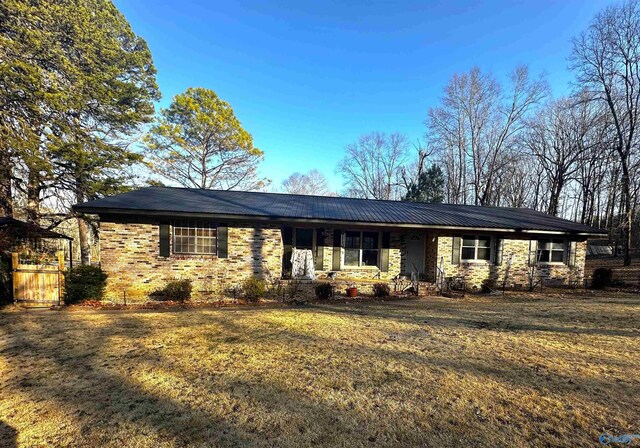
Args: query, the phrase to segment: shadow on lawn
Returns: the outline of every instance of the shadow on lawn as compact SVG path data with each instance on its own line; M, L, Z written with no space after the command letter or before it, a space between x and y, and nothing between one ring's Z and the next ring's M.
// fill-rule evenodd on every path
M160 352L150 351L140 343L157 337L145 320L137 318L135 314L113 314L107 325L93 326L82 316L61 315L59 319L48 316L19 316L7 333L15 339L14 345L0 353L18 374L14 384L35 401L57 403L57 407L73 414L80 426L81 444L103 445L114 441L119 435L117 429L126 426L135 426L134 433L151 427L154 436L165 442L173 440L179 445L188 444L224 446L269 446L269 438L279 436L288 423L296 425L297 435L311 446L317 442L335 444L320 430L304 435L309 428L322 422L339 433L348 434L354 430L341 423L340 414L350 413L310 399L301 393L270 381L250 382L245 379L231 376L224 372L195 372L177 368L175 362ZM131 376L141 366L151 373L179 379L176 383L185 382L196 389L195 404L189 401L157 394ZM252 424L252 408L260 407L267 413L277 412L289 421L274 423L269 434L259 431ZM223 417L210 412L206 406L198 406L199 400L217 400L218 394L229 392L232 402L239 404L238 410L230 409ZM130 349L110 363L108 355L110 344L118 344L118 338L126 338ZM229 319L220 319L220 332L228 335L239 334L245 329ZM65 329L82 336L80 340L67 339ZM42 378L42 371L55 372L52 377ZM32 368L24 368L24 362L29 362ZM125 446L131 440L120 440ZM113 362L122 364L114 369ZM304 422L311 415L314 420Z
M472 328L509 331L537 331L555 333L566 333L592 335L640 337L637 328L620 328L595 326L588 321L582 321L574 319L559 319L555 316L540 315L530 316L525 315L527 311L516 307L489 308L482 310L474 309L473 313L458 307L451 309L441 307L434 311L447 316L437 316L427 308L424 313L416 314L385 310L382 306L374 306L367 308L361 306L342 307L327 305L308 305L314 312L369 317L386 320L392 319L402 323L426 324L452 328ZM623 316L620 321L629 320L628 316ZM604 309L598 317L605 315ZM527 318L536 322L526 322Z
M81 430L83 437L89 437L82 443L105 444L112 441L111 437L118 435L108 430L125 425L154 428L155 433L163 439L174 439L188 443L204 442L198 439L208 434L213 428L220 436L217 440L233 444L243 445L253 441L224 421L179 401L165 396L159 396L144 388L132 378L106 368L99 352L104 348L108 352L108 338L103 337L107 334L127 337L127 329L137 328L136 340L150 335L143 322L129 315L120 314L111 319L118 327L109 329L97 329L83 324L82 319L75 319L73 325L81 327L75 332L82 335L83 341L61 340L65 347L48 344L31 329L24 331L12 329L20 351L29 354L31 361L39 363L37 367L56 372L55 376L44 381L39 376L24 369L19 381L22 391L31 394L34 400L56 401L63 409L70 411L75 410L75 414L83 423ZM145 360L145 356L136 356L134 347L127 355L133 364L127 369L131 373L134 365L143 362L153 362L158 360ZM97 440L92 438L92 432L96 429L101 430ZM77 348L69 348L75 343ZM186 421L184 415L190 415Z
M549 360L540 352L540 364L524 361L515 362L497 353L493 359L478 359L462 354L454 354L455 349L464 352L465 347L461 347L453 336L447 353L435 353L429 350L430 341L424 338L430 335L419 328L398 332L400 338L412 339L414 343L424 345L421 352L398 349L395 339L391 338L388 344L384 341L374 341L370 344L342 346L339 348L353 353L349 356L356 360L362 353L390 362L409 363L417 369L425 367L477 376L480 385L485 378L492 378L495 382L536 390L542 395L550 397L563 396L569 401L578 396L588 402L597 402L602 409L613 408L624 408L621 403L611 403L610 398L611 390L619 390L619 396L632 397L640 395L640 384L629 377L624 380L607 375L597 376L583 376L569 367L565 375L554 369L553 365L543 365ZM395 312L386 312L376 307L369 309L365 306L360 309L321 306L312 308L312 312L343 315L353 315L358 318L365 316L428 327L433 326L458 330L470 330L483 329L484 321L455 317L418 316ZM616 329L588 329L535 324L522 324L497 321L491 329L521 331L542 331L563 333L588 334L638 337L631 329L627 331ZM614 365L624 370L629 370L629 364L605 354L583 355L583 360L594 366L600 365L604 362L608 365ZM308 334L297 335L295 331L290 331L289 341L301 338L313 340L314 345L330 347L337 342L333 339L315 336L310 338ZM571 349L567 346L564 353L558 351L546 356L569 356L556 361L570 366L572 362ZM631 398L626 405L634 406ZM402 339L400 343L410 342Z
M612 415L622 415L625 407L634 407L633 398L640 394L638 384L621 383L614 377L594 378L552 370L495 355L490 361L465 356L459 343L453 335L447 352L430 350L429 340L420 337L420 328L436 327L479 332L478 322L520 321L516 308L500 309L485 308L477 314L440 307L437 313L451 313L450 317L437 316L426 306L413 316L407 309L385 305L313 306L276 312L311 313L375 319L413 325L396 333L407 341L358 341L346 335L323 336L314 331L303 331L291 323L286 328L272 320L268 310L162 312L162 319L154 319L154 313L121 313L105 315L101 321L90 314L12 315L1 329L12 341L0 354L16 374L5 383L3 390L9 392L13 386L35 401L54 403L76 420L80 444L97 446L115 442L112 438L151 430L150 439L178 445L265 446L292 443L299 445L340 445L374 436L363 431L371 422L358 410L336 405L335 396L364 395L364 404L378 398L382 406L376 418L397 444L438 445L437 438L426 439L428 433L439 429L444 437L465 434L465 428L453 428L443 416L433 416L426 422L411 415L400 418L384 408L386 401L402 402L401 389L387 389L387 397L377 398L376 384L367 383L354 391L359 378L371 378L366 359L378 361L376 366L401 366L410 372L454 373L462 377L476 376L478 385L490 379L501 384L539 391L541 395L572 403L576 398ZM280 361L283 370L308 367L309 380L289 384L276 371L258 375L259 360L249 360L242 350L248 343L260 348L252 357L286 346ZM345 386L339 384L325 396L316 394L324 379L330 380L332 374L322 362L322 356L331 356L333 350L343 352ZM464 440L491 447L494 436L505 429L494 424L482 429L476 428ZM231 366L200 363L198 356L214 356L218 344L228 344ZM552 325L532 322L527 330L577 333L561 318ZM169 383L155 389L135 376L141 373L166 378ZM169 347L191 353L192 360L171 358L167 337L180 347ZM411 390L417 387L412 376L395 378ZM515 403L511 403L520 422L531 417ZM607 400L610 390L629 399L614 403ZM310 350L316 351L316 365L301 359ZM208 404L212 400L226 400L226 404L213 410ZM189 340L187 330L198 329L198 340ZM435 395L439 384L425 384ZM556 409L559 419L566 417L562 410ZM134 441L124 439L119 442L124 446ZM535 418L545 418L542 410ZM257 415L267 421L256 422ZM397 423L408 425L398 430ZM246 375L241 369L247 363Z
M7 448L13 448L18 446L17 441L17 433L16 429L0 420L0 446Z

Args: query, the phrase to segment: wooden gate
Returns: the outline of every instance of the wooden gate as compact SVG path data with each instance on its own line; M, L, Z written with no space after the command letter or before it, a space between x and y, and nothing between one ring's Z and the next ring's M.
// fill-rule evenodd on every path
M62 296L64 261L62 252L58 252L58 265L47 265L21 264L19 261L19 254L15 253L12 254L13 288L13 295L14 303L30 307L47 307L60 304Z

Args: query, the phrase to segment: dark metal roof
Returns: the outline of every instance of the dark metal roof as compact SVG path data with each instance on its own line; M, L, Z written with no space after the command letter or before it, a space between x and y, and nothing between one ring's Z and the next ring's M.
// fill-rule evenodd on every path
M73 238L67 236L47 229L42 228L35 224L18 220L11 217L0 217L0 230L8 232L12 237L30 239L41 239L45 238L54 239L63 239L72 240Z
M134 191L75 205L74 211L97 214L148 214L170 216L209 216L215 218L247 218L259 220L338 222L395 226L511 230L573 233L580 234L605 234L605 231L535 211L531 209L424 203L317 196L254 192L208 190L166 187L146 187Z

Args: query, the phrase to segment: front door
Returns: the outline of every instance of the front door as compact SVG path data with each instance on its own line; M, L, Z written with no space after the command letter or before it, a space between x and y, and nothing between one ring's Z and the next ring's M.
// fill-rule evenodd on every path
M406 244L406 260L405 273L409 274L413 272L417 272L420 274L424 273L425 252L426 234L422 233L411 233L407 235Z

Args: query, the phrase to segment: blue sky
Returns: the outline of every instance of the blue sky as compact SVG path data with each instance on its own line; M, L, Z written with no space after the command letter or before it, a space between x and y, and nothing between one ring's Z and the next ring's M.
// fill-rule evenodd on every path
M231 104L246 130L253 134L255 144L266 153L260 172L272 180L274 189L292 172L317 168L327 176L334 190L341 190L341 180L335 169L345 146L370 131L402 132L415 142L423 136L428 108L437 105L447 82L454 73L466 71L475 65L502 78L518 64L527 64L534 74L545 73L555 97L568 92L572 76L567 67L572 38L585 28L596 13L611 2L605 1L513 1L463 2L459 1L379 2L331 1L237 2L194 0L114 0L136 31L146 39L151 49L158 72L158 82L163 95L160 106L166 106L174 95L191 86L211 88Z

